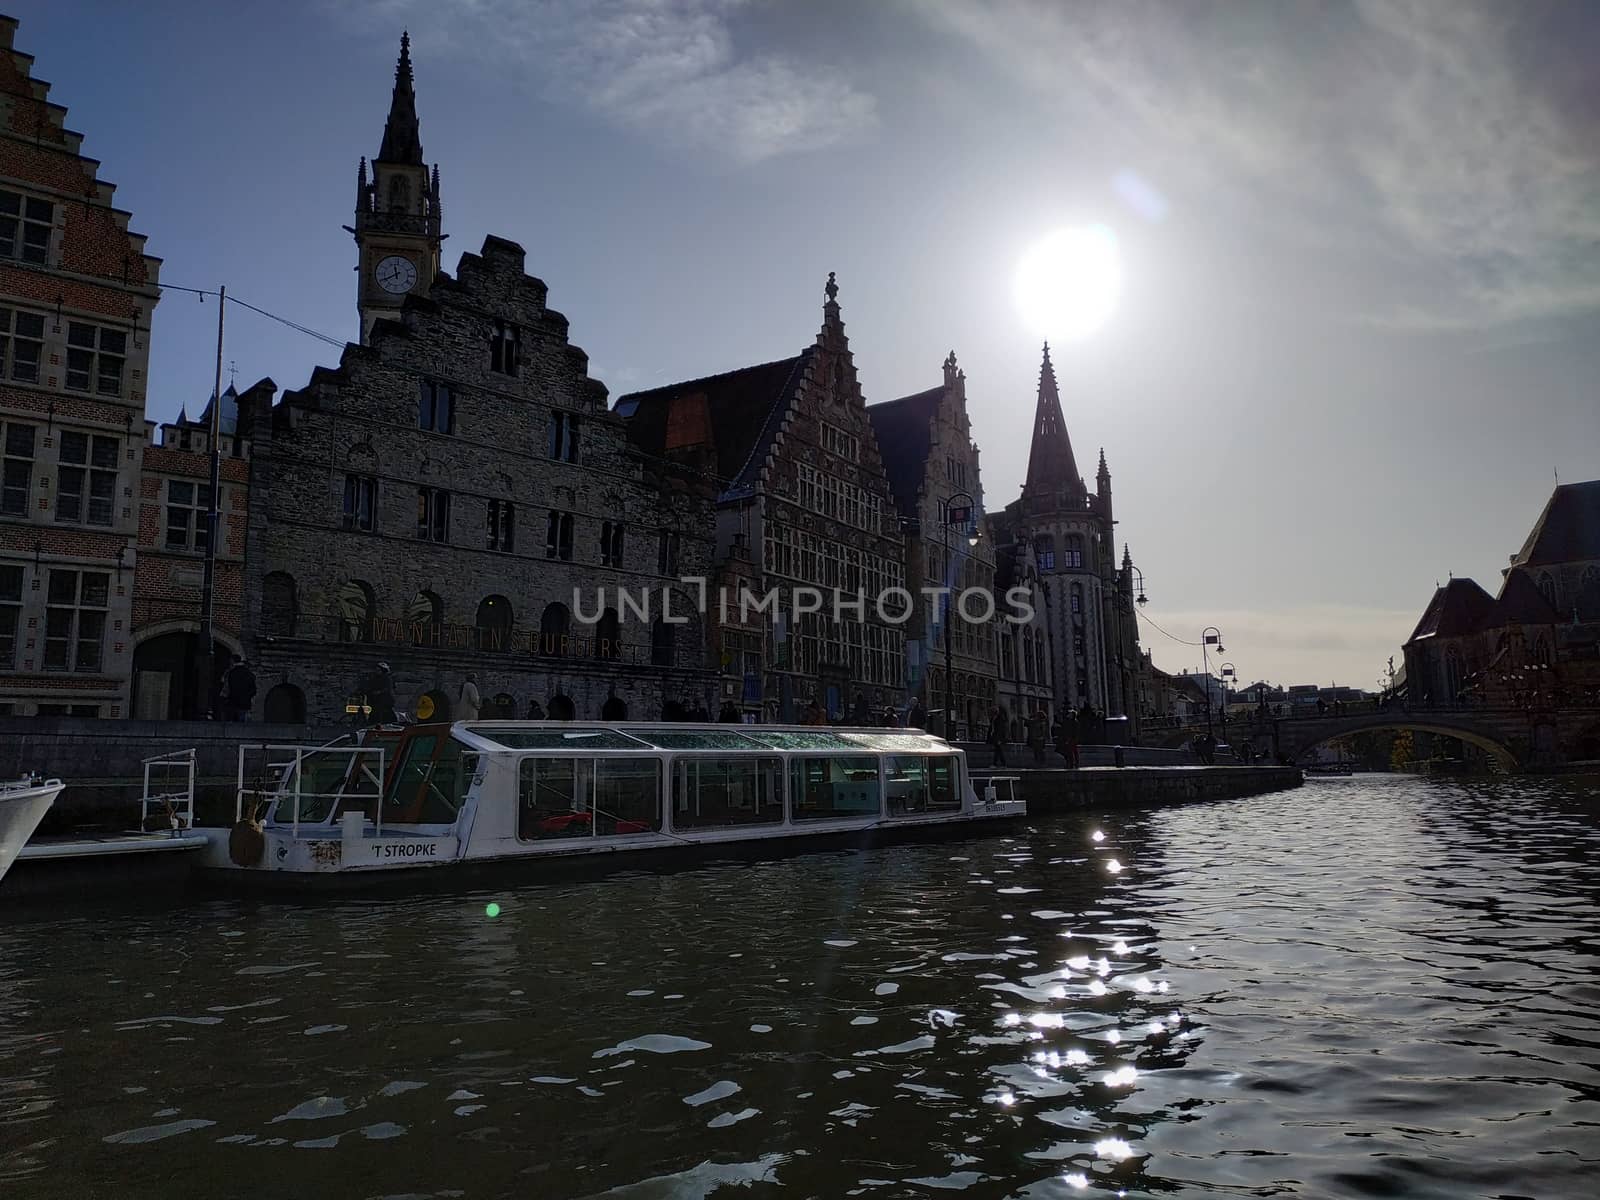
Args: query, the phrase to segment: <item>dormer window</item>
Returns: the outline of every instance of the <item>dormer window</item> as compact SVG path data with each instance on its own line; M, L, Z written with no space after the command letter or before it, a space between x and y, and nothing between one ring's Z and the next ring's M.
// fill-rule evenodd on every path
M491 370L497 373L513 376L517 374L520 363L520 329L514 324L496 319L491 334Z

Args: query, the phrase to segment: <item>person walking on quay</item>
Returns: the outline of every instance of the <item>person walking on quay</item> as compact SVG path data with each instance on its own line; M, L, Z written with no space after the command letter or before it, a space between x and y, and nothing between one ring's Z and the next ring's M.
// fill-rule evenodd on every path
M1007 765L1005 759L1005 747L1008 733L1007 722L1002 710L999 706L995 706L992 711L991 721L989 729L988 742L993 751L992 765L998 767Z
M475 721L479 719L482 709L481 697L477 686L475 673L469 671L460 687L456 708L456 719L466 721Z
M850 724L859 727L866 727L872 725L872 718L868 703L863 693L858 691L855 697L850 716Z
M801 723L807 726L817 726L826 725L827 721L819 704L816 699L812 699L804 710Z
M1078 769L1080 762L1077 716L1069 707L1059 723L1057 749L1063 758L1068 769Z
M741 723L742 719L738 709L731 700L726 700L722 705L717 719L719 723Z
M535 698L531 698L528 706L526 719L532 721L542 721L546 719L545 711L539 701Z
M388 662L381 662L376 670L364 682L361 689L364 695L365 711L360 714L360 723L364 725L396 724L393 681Z
M1043 766L1046 762L1046 742L1047 728L1046 717L1042 707L1036 707L1027 722L1028 741L1033 753L1033 760L1036 765Z
M221 694L225 719L232 721L245 721L249 719L257 689L257 680L247 661L241 657L235 657L232 665L225 675Z
M906 724L907 728L922 729L927 729L927 712L920 699L914 702L907 715Z

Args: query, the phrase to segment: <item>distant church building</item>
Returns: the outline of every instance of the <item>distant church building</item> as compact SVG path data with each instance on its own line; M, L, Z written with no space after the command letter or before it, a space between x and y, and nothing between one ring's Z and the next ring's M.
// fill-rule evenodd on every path
M361 345L347 345L336 368L317 368L306 387L239 406L239 432L251 446L246 639L269 720L358 720L374 695L391 691L396 709L420 718L455 716L466 675L473 672L483 715L652 720L707 707L716 683L705 667L702 619L679 577L708 575L713 542L710 489L698 475L638 455L561 313L549 307L545 282L526 274L523 247L492 235L450 275L440 269L439 173L423 163L408 44L403 41L387 124L370 179L363 163L356 211Z
M1048 629L1050 660L1057 707L1079 709L1088 706L1105 717L1130 717L1130 733L1137 733L1138 712L1136 677L1141 659L1134 606L1133 564L1125 548L1120 567L1115 552L1111 476L1102 450L1093 494L1079 473L1062 410L1054 369L1046 345L1041 366L1030 458L1022 494L991 522L1000 543L1032 542L1034 568L1049 602Z

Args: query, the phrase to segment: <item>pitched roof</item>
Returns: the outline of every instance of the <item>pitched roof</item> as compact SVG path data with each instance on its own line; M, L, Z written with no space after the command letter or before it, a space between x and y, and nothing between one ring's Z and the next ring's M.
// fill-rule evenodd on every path
M1541 566L1600 558L1600 480L1557 486L1514 561L1517 566Z
M1408 641L1430 636L1452 636L1473 633L1494 623L1496 601L1471 578L1453 578L1443 587L1437 589L1417 626Z
M1559 620L1559 614L1526 571L1513 568L1506 576L1496 603L1495 624L1549 624Z
M1060 402L1056 379L1046 343L1041 366L1033 434L1024 492L1054 492L1064 487L1081 488L1081 477L1077 469Z
M923 480L931 444L931 428L945 387L939 386L918 393L866 407L866 412L873 428L883 465L899 510L903 516L915 517L918 511L917 501Z
M716 474L730 486L754 481L812 353L810 347L798 356L625 395L616 401L615 412L626 419L630 441L648 454L659 456L688 444L681 440L689 430L709 427Z

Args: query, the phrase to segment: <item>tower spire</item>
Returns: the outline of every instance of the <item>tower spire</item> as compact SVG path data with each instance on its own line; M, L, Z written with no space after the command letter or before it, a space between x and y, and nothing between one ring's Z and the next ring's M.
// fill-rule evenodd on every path
M1056 378L1046 342L1044 346L1038 389L1036 411L1028 468L1024 492L1053 492L1063 488L1081 489L1082 483L1076 465L1061 406Z
M390 109L377 161L420 166L423 162L419 123L416 112L408 32L403 32Z

